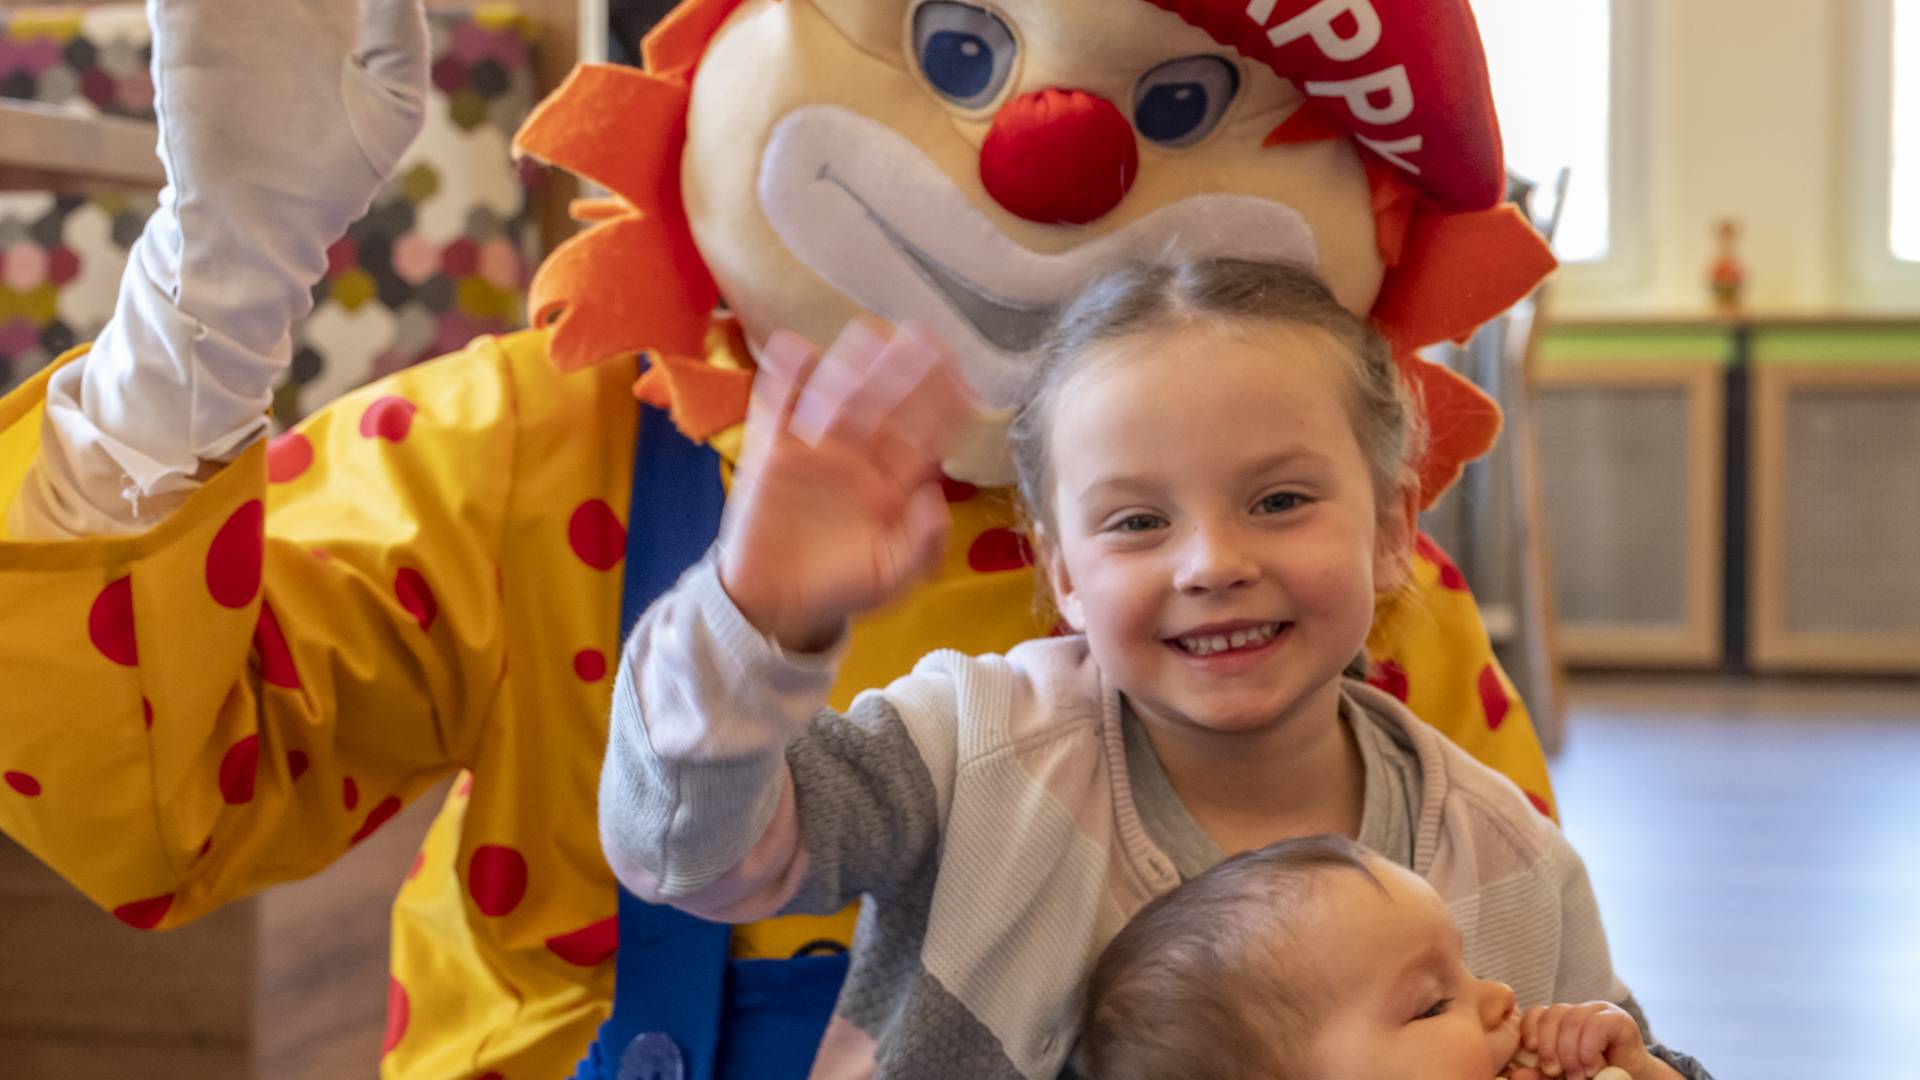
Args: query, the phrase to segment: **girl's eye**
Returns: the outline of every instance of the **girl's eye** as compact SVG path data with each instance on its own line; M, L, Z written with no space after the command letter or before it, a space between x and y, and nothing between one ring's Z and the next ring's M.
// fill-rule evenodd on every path
M1122 532L1143 532L1158 528L1161 520L1150 514L1133 514L1119 520L1112 526L1115 531Z
M1305 498L1297 493L1289 492L1275 492L1262 497L1258 505L1261 511L1267 513L1284 513L1304 506L1306 502Z
M979 108L991 103L1008 81L1017 49L1011 30L995 14L974 5L946 0L930 0L915 10L913 17L913 41L915 56L927 81L940 95L961 108Z
M1435 1002L1414 1019L1426 1019L1438 1017L1446 1012L1451 1003L1452 999L1444 998Z
M1164 62L1147 72L1136 85L1133 106L1134 124L1143 137L1159 145L1172 148L1190 146L1206 136L1217 125L1237 92L1239 80L1238 70L1226 60L1216 55L1201 55Z

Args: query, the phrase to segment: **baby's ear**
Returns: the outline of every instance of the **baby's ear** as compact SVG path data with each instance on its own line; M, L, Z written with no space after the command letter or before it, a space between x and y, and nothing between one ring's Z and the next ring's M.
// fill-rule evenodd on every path
M1381 502L1380 518L1377 526L1374 563L1374 585L1377 592L1392 592L1407 584L1410 579L1419 507L1419 486L1417 476L1409 471L1399 478L1395 492Z

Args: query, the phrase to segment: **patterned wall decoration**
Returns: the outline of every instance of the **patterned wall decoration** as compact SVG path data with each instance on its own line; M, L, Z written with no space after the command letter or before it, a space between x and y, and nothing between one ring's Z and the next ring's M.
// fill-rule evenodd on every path
M286 424L366 380L458 347L477 335L524 326L525 289L537 255L537 224L531 211L542 173L510 161L509 140L537 98L526 23L510 4L482 3L467 11L432 11L433 89L425 130L369 213L330 249L328 275L314 288L315 310L295 328L291 373L276 393L273 412ZM109 318L128 249L156 204L152 196L57 197L48 193L0 192L0 393L13 387L78 341L89 340ZM148 67L150 36L140 3L68 10L0 11L0 95L69 109L151 119L153 92Z

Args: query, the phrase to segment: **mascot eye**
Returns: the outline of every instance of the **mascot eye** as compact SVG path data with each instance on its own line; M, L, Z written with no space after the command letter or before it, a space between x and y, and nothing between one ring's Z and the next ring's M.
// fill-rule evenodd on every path
M1140 79L1135 91L1133 110L1135 126L1144 137L1157 144L1175 148L1194 144L1215 128L1238 90L1239 76L1235 66L1218 56L1203 55L1169 61L1157 66Z
M983 8L950 0L930 0L913 13L914 51L925 77L937 92L961 108L978 108L990 103L1005 85L1017 50L1012 33L1003 21Z

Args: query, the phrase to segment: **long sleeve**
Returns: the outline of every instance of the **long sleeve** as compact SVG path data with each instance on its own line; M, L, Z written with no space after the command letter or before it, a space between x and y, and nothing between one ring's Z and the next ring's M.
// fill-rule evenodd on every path
M46 387L40 444L10 510L9 533L17 540L137 534L151 528L181 506L202 485L202 462L229 462L264 433L272 383L287 363L285 334L262 344L216 332L174 307L163 280L178 273L163 266L163 238L179 229L164 206L131 251L113 317L89 351L54 372Z
M257 443L191 493L171 516L133 535L62 540L0 540L0 765L0 827L123 920L138 926L176 925L238 895L323 868L470 754L504 671L498 538L510 510L516 426L513 382L500 344L482 341L460 356L420 367L342 400L269 449ZM0 513L16 496L34 453L50 371L0 402Z
M168 176L156 209L129 254L113 315L87 358L67 366L46 390L43 444L12 507L10 532L18 539L143 533L187 501L212 467L230 462L263 432L273 384L290 362L289 329L312 306L311 289L326 271L328 246L362 213L421 127L429 63L426 26L418 4L388 0L359 5L249 5L244 10L213 0L148 3L159 156Z
M844 716L825 709L839 656L786 654L747 623L724 592L710 559L695 568L647 611L626 644L614 693L613 717L601 789L601 836L614 871L639 895L713 919L739 922L782 912L830 913L863 893L886 894L927 867L939 843L940 825L934 781L914 739L885 693L864 693Z

